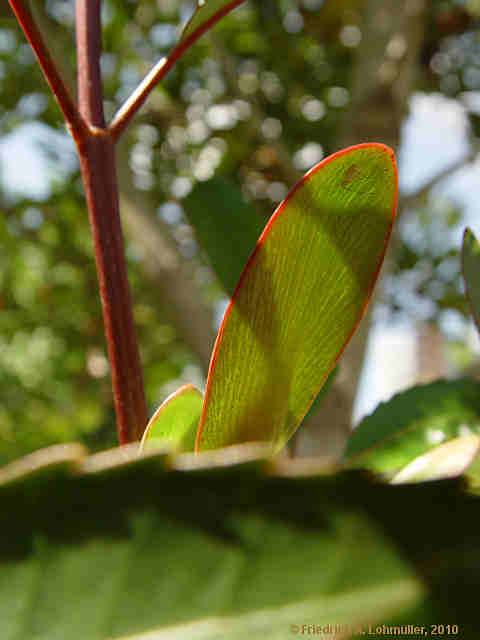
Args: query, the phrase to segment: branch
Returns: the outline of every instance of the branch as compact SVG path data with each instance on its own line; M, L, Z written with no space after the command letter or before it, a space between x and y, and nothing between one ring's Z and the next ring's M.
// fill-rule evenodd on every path
M456 172L474 161L476 156L476 150L472 149L468 154L459 160L456 161L444 169L443 169L426 182L413 193L403 196L400 200L400 209L404 210L415 205L420 200L429 193L431 189Z
M120 217L114 141L105 128L103 106L103 89L99 63L101 50L100 0L77 0L77 21L78 85L80 109L88 124L87 136L78 147L93 239L96 264L111 371L118 431L120 444L140 439L147 422L147 413L138 345L133 317L132 303L128 280Z
M70 128L73 136L77 144L86 134L87 130L87 126L70 94L46 45L42 35L36 24L30 9L28 8L23 0L9 0L10 5L27 39L32 47L48 83L59 105Z
M135 189L129 168L127 146L120 144L117 148L117 167L123 225L126 233L131 235L132 242L143 247L145 253L142 265L146 277L150 278L159 295L154 297L152 302L158 305L159 312L168 316L167 320L178 329L181 337L201 366L206 376L209 364L211 352L216 336L213 313L208 305L204 303L195 287L190 270L185 266L185 260L178 250L168 228L155 214L156 205L148 195ZM68 43L64 35L54 41L53 26L49 21L42 25L39 21L42 16L38 16L38 23L47 41L52 41L52 52L61 55ZM73 70L64 58L59 58L59 68L69 87L73 86L75 82ZM175 114L183 113L178 105L174 105Z
M188 24L180 41L166 58L162 58L152 69L137 88L116 113L110 125L110 131L113 138L116 142L125 130L136 113L144 103L153 89L166 75L173 66L194 43L207 31L215 25L218 21L232 10L244 2L246 0L235 0L227 3L207 20L192 30L193 20L205 3L199 3L197 10L192 19Z
M100 128L105 128L105 123L103 105L103 92L100 65L101 43L101 0L77 0L76 9L77 54L78 66L78 91L80 112L90 125Z

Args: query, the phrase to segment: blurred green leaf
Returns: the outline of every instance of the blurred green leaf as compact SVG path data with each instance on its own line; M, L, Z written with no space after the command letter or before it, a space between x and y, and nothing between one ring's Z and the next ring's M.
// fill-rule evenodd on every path
M371 415L364 418L352 434L345 453L346 464L383 473L395 473L418 457L435 448L439 443L472 433L480 433L480 384L470 379L453 381L438 381L427 385L414 387L393 397L390 401L381 404Z
M462 250L462 268L466 289L466 294L472 316L478 331L480 332L480 245L472 231L467 228L464 232Z
M78 444L43 450L0 471L0 628L2 640L81 640L97 640L121 638L219 638L288 639L301 625L344 625L344 631L399 619L421 625L453 619L462 625L462 638L476 638L477 624L476 583L470 567L480 564L478 535L478 498L465 494L456 479L413 487L384 485L357 471L326 475L322 468L305 469L291 462L267 463L259 447L241 446L197 455L183 454L170 457L167 468L165 454L151 454L138 459L136 446L128 446L86 458ZM418 550L428 547L428 556Z
M382 263L396 208L397 176L393 152L383 145L367 144L348 149L331 156L313 169L296 186L270 219L242 275L221 327L212 358L205 396L205 404L196 445L200 450L257 440L271 442L276 450L282 447L297 428L357 326L366 307Z
M203 403L203 396L193 385L184 385L166 399L156 411L147 425L141 443L141 450L161 445L168 444L181 451L193 451Z
M215 178L208 181L198 183L182 203L189 221L195 229L199 242L206 251L208 258L227 294L231 296L248 259L263 229L264 222L252 205L246 202L238 186L221 178Z

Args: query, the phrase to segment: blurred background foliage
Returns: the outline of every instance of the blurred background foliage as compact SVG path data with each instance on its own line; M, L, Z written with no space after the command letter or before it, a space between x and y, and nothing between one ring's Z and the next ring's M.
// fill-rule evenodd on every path
M480 132L480 77L479 2L445 0L385 2L378 13L375 0L250 0L229 15L187 53L145 104L118 150L119 174L130 277L150 411L183 381L202 385L218 322L243 260L231 260L236 242L241 256L249 254L253 237L301 174L344 142L351 143L375 138L398 147L401 126L408 114L409 97L416 91L435 92L461 102L467 111L472 149ZM4 162L22 175L22 145L34 145L40 159L38 175L25 174L24 184L0 174L0 463L47 444L80 439L93 450L116 444L116 434L108 367L87 216L75 153L55 103L6 2L0 8L0 131ZM445 239L462 224L462 208L424 189L406 200L385 278L380 312L389 317L405 313L437 331L445 312L466 315L457 251ZM191 15L194 3L176 0L104 0L104 53L102 59L106 111L109 118L147 72L175 43L179 26ZM74 91L74 1L64 0L33 0L32 5L66 79ZM249 221L241 235L230 238L223 255L207 257L206 245L233 212ZM218 194L212 205L220 224L196 229L189 223L202 218L207 194ZM373 54L364 53L363 78L358 79L358 60L372 42L376 26L386 31L385 47ZM415 33L403 35L395 21L397 11L416 18ZM472 362L473 354L459 341L453 371ZM405 59L411 77L401 85L400 62ZM368 128L385 106L389 120ZM376 25L369 19L375 10L388 27ZM350 397L341 407L350 417L353 401ZM357 360L351 374L358 380L362 360ZM352 129L357 113L359 132Z

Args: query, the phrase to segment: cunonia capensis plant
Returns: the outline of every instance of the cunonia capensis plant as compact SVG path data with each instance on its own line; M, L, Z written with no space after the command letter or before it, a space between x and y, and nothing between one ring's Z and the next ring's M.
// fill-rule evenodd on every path
M101 45L101 0L76 0L76 28L78 75L78 106L72 98L27 4L21 0L9 0L60 106L78 151L91 225L109 356L120 445L140 439L145 432L144 441L167 440L183 450L201 450L261 439L278 452L296 430L354 332L366 308L382 264L397 207L397 171L393 151L379 143L360 144L332 155L311 169L280 204L263 231L235 289L213 349L205 396L190 386L181 388L161 406L147 427L147 411L122 239L114 147L149 94L178 60L217 21L244 1L215 0L201 1L170 55L160 61L119 109L109 124L105 121L100 63Z
M279 205L259 237L235 287L213 348L205 393L187 384L168 397L148 421L121 231L114 147L153 88L201 35L243 1L202 0L170 55L159 62L107 125L104 118L102 80L100 72L101 0L76 0L78 104L71 97L25 0L9 0L62 110L78 150L92 230L112 376L119 440L122 447L89 456L81 444L56 445L0 468L0 625L2 638L65 638L280 637L309 633L332 633L338 619L344 637L375 633L388 637L413 630L475 639L478 634L477 590L480 559L476 521L480 480L480 399L478 383L470 379L439 381L407 390L380 406L351 433L343 459L328 469L322 459L299 462L270 456L282 448L301 423L361 321L382 266L397 208L398 180L394 153L382 143L363 143L335 153L311 169ZM477 328L480 322L480 246L469 229L464 236L462 259L467 295ZM139 457L144 448L158 449Z
M219 331L211 360L204 400L193 386L184 386L164 402L150 422L144 437L145 442L169 439L186 451L194 447L198 451L249 441L260 440L271 444L277 452L294 433L354 332L365 310L380 270L390 235L397 204L397 173L393 152L382 144L362 144L336 153L311 169L278 207L263 231L237 285Z

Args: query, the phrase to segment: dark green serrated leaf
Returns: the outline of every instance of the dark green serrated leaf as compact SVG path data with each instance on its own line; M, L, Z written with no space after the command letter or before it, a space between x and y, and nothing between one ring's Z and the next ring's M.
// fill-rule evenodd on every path
M384 624L415 612L415 624L435 623L438 617L462 623L462 638L475 638L477 574L470 569L480 565L480 546L477 533L479 499L463 493L457 480L416 486L384 486L355 471L326 475L324 470L284 462L267 466L261 449L243 446L193 456L185 454L171 458L166 466L164 453L138 458L135 445L79 460L79 451L59 448L0 471L0 629L2 640L71 640L200 638L211 640L223 638L289 639L296 628L333 624L348 626ZM415 577L415 565L421 566L423 584ZM438 526L442 512L449 516Z
M345 454L347 464L383 473L395 473L419 456L436 447L438 444L469 433L480 433L480 384L470 379L453 381L439 381L422 386L414 387L393 397L390 401L383 403L369 416L363 419L351 436Z
M355 471L325 475L325 471L284 462L266 466L261 449L244 446L192 456L186 453L166 461L165 454L137 458L136 447L126 447L79 461L79 452L59 448L0 471L0 629L2 640L153 638L290 638L295 625L356 625L383 624L415 611L415 624L428 624L440 615L462 622L463 638L475 638L477 575L466 568L480 566L480 546L476 534L479 500L462 492L460 483L452 481L416 486L384 486ZM415 565L421 565L424 587L415 575ZM436 521L440 513L449 513L441 528ZM430 553L442 553L442 564Z

